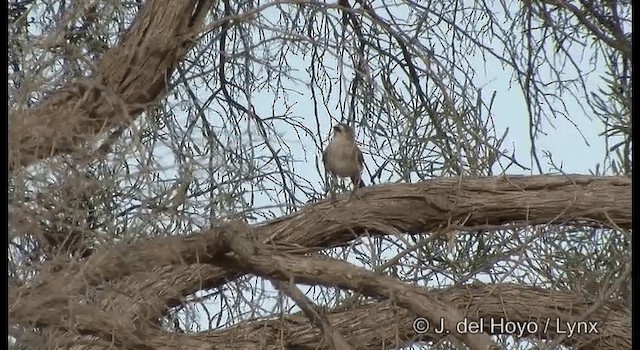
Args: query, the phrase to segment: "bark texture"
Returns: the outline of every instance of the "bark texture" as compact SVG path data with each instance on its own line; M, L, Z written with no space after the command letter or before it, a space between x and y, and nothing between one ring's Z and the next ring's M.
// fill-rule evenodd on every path
M46 329L45 335L26 334L22 337L40 337L53 349L91 340L94 348L181 349L241 348L245 349L392 348L416 341L440 341L443 335L430 331L418 336L412 326L417 317L428 319L434 327L442 323L452 335L472 349L485 349L492 345L489 334L507 334L486 322L482 333L460 333L456 327L460 322L501 319L534 325L526 336L557 338L569 323L586 319L597 323L596 331L567 339L565 344L588 349L630 348L630 310L623 304L556 290L512 285L462 285L434 291L367 270L344 261L322 257L316 251L348 244L362 235L389 235L407 232L414 235L433 235L434 240L448 232L497 228L506 225L568 225L614 228L624 232L632 227L630 178L574 175L557 176L514 176L490 178L445 178L414 184L379 185L360 190L360 200L313 203L296 213L253 228L239 221L195 234L158 238L129 245L117 245L95 252L85 261L48 261L30 285L9 284L9 324ZM70 155L81 160L101 156L88 146L98 134L129 124L166 93L167 80L189 49L214 1L179 0L166 2L148 0L127 34L97 62L93 75L52 93L34 108L14 110L9 114L9 166L12 171L52 156ZM297 302L304 312L273 320L258 320L199 334L178 334L160 331L159 320L172 307L197 291L219 287L248 273L266 278ZM377 301L344 310L324 311L307 299L294 283L327 286L355 291Z

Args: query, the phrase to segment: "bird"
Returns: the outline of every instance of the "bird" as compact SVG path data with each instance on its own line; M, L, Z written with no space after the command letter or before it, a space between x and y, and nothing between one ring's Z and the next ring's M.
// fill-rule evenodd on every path
M349 125L341 123L333 126L333 136L322 154L322 158L325 169L331 174L331 196L332 202L336 202L335 193L335 186L337 182L337 178L350 178L352 183L353 187L349 200L353 198L356 193L357 188L366 187L361 178L361 173L363 169L364 163L363 155L356 143L354 131Z

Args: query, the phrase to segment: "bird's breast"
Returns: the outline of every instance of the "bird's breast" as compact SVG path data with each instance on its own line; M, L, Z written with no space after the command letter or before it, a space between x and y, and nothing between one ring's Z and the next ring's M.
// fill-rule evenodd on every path
M360 166L354 149L352 144L344 145L333 143L327 147L326 165L329 171L335 175L341 177L349 177L360 172Z

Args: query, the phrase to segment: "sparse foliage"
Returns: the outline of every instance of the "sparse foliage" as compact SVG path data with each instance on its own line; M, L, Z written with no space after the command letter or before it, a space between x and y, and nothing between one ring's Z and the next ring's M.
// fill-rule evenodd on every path
M15 348L175 348L232 347L247 349L386 348L480 349L492 343L506 348L630 348L631 127L632 69L631 3L627 1L548 0L486 1L341 0L332 3L309 0L230 1L190 0L105 1L11 0L8 5L9 44L9 346ZM320 159L332 123L351 123L365 157L364 188L360 199L326 202L327 185ZM541 140L559 124L571 124L575 139L605 156L587 175L565 174L562 163ZM503 318L539 328L520 334L488 328L476 334L455 331L456 321ZM569 337L561 331L566 322L599 321L597 331ZM443 322L452 335L415 331L415 319ZM522 112L497 107L510 95L522 98ZM529 139L510 144L514 128L525 128ZM529 146L529 158L516 152ZM586 130L603 131L593 139Z

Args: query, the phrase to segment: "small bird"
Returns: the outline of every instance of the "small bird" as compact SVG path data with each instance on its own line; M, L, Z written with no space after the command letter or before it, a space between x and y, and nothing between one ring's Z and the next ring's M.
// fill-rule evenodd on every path
M338 177L343 178L349 177L352 181L353 187L349 200L355 195L357 188L366 186L361 178L361 174L364 162L362 153L356 144L354 131L348 124L338 124L333 127L333 136L327 147L323 152L322 157L325 168L331 175L331 198L334 203L336 201L335 194L335 187Z

